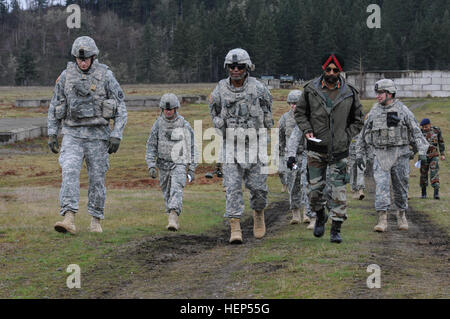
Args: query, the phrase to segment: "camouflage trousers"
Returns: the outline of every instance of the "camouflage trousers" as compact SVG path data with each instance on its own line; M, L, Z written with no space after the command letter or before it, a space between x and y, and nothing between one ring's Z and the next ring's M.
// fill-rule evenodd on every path
M331 219L337 221L345 221L347 218L346 210L347 206L346 199L346 184L348 183L347 166L347 157L336 162L329 162L327 154L323 154L311 151L308 151L308 179L310 186L310 191L309 196L311 209L315 212L325 208L326 205L329 210ZM329 190L329 198L327 201L326 187L328 183ZM327 168L329 171L329 181L327 182Z
M166 211L167 215L173 209L179 216L182 211L183 194L183 190L186 185L187 174L185 165L174 164L173 168L169 169L158 167L159 171L159 177L160 187L162 191L165 203Z
M309 184L307 180L307 156L301 156L298 158L300 169L294 170L288 172L288 183L290 206L290 210L299 209L302 205L306 210L306 215L310 217L315 217L315 213L311 211L308 195L309 191Z
M362 189L365 189L364 170L358 169L360 168L356 165L355 160L353 157L349 157L348 160L348 172L350 176L350 184L352 191L358 191Z
M280 180L282 185L288 185L288 176L290 173L288 168L287 170L287 161L285 156L281 156L281 154L279 160L279 165L278 172Z
M390 209L391 201L390 190L391 182L392 180L392 187L394 198L394 203L397 209L404 210L408 209L409 171L410 173L409 160L409 156L400 156L390 170L386 171L382 169L376 156L374 159L373 168L373 173L376 186L375 196L375 207L376 211L386 211Z
M242 185L243 181L245 186L250 192L250 208L253 210L262 210L266 207L267 203L268 186L267 185L267 175L261 173L262 165L257 163L253 164L223 163L224 184L226 191L226 211L224 217L231 218L241 218L244 211L244 203Z
M109 166L108 148L106 140L77 138L67 134L63 137L61 150L59 158L59 163L62 169L62 183L60 191L60 214L64 215L68 210L77 213L79 208L80 188L80 173L84 159L87 167L89 185L88 192L88 213L93 216L104 220L104 209L106 197L105 177Z
M440 186L439 173L439 158L437 157L427 158L429 159L425 162L421 162L420 173L420 186L424 187L428 186L428 171L430 174L430 178L431 186L434 188L439 188Z

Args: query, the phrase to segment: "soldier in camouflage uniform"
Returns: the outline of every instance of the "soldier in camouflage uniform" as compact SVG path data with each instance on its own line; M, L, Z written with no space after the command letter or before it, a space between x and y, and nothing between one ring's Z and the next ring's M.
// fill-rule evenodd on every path
M359 133L363 124L363 113L357 90L346 82L344 78L340 76L344 61L340 54L329 53L322 60L322 67L324 74L304 85L304 92L299 101L294 113L298 126L307 139L308 163L308 179L311 187L310 200L311 209L317 213L314 231L316 237L324 236L325 224L328 218L325 212L326 200L324 196L324 189L326 185L326 172L328 167L330 173L331 199L329 203L332 222L330 233L330 242L339 243L343 240L340 235L341 225L347 217L346 210L346 189L345 185L348 181L347 168L347 161L349 145L352 138Z
M422 191L422 198L427 198L426 189L428 185L428 170L430 173L430 179L431 185L434 189L434 199L440 199L439 194L440 181L439 178L439 152L441 156L441 160L445 161L445 146L441 130L439 127L431 126L431 123L429 119L425 118L420 122L421 129L423 134L430 145L427 154L427 161L421 161L420 172L420 184Z
M408 230L408 223L406 217L406 211L408 207L409 172L409 161L411 140L413 138L418 149L420 160L426 159L426 154L429 144L421 133L419 126L412 112L401 102L394 97L397 90L393 81L388 79L383 79L374 84L378 102L372 108L362 130L361 136L357 144L357 156L356 164L362 169L366 166L361 154L366 154L368 147L372 147L374 156L373 165L373 172L376 188L375 208L379 216L379 221L373 230L384 233L387 229L387 212L390 207L390 182L392 179L392 186L394 197L394 203L397 209L396 213L399 230Z
M190 125L177 111L180 106L180 102L175 94L168 93L162 96L160 101L161 115L156 121L153 126L147 142L146 161L149 171L149 175L153 178L157 178L157 172L156 168L158 168L160 185L164 198L169 222L166 228L171 231L177 231L179 228L178 218L182 211L183 189L185 187L187 178L191 183L195 178L195 169L197 165L197 157L194 140L194 132Z
M230 219L230 226L231 230L230 243L242 244L242 234L240 226L240 219L244 211L244 202L242 188L242 181L250 191L250 207L253 211L254 225L253 229L255 238L262 238L265 234L266 230L264 218L264 210L267 204L267 175L262 169L264 164L258 155L258 146L260 138L267 138L266 133L260 136L260 132L273 127L272 110L272 97L267 87L249 74L254 67L247 52L242 49L232 49L225 57L224 67L229 71L229 78L221 80L210 96L210 113L214 126L223 137L223 166L224 184L226 191L226 208L225 217Z
M360 137L360 134L353 138L349 148L348 170L350 177L350 183L351 189L353 193L353 198L361 200L365 198L364 191L365 187L364 174L364 170L359 169L355 162L357 156L356 151L356 147L357 141Z
M306 228L310 229L314 229L315 221L315 214L311 211L309 203L308 194L310 190L308 181L307 180L307 164L306 141L302 133L296 125L287 143L287 158L288 156L287 166L290 170L289 179L290 208L293 212L293 219L291 220L291 224L295 224L301 222L300 209L302 204L304 207L304 211L303 222L311 224ZM300 167L299 167L294 163L299 163Z
M55 223L55 231L76 233L74 217L77 212L80 193L79 188L79 178L83 160L86 162L89 178L88 203L88 212L92 217L89 229L92 232L103 232L99 222L104 218L104 210L106 195L105 176L109 166L108 154L115 153L119 147L123 131L127 121L127 113L122 89L112 73L106 65L100 64L96 58L99 51L93 39L84 35L74 41L71 52L76 62L69 62L66 68L58 78L48 112L48 123L49 147L53 153L58 153L59 146L57 136L60 131L63 135L62 146L59 161L62 171L62 184L60 192L60 214L64 217L64 221ZM114 121L114 127L110 128L110 120Z

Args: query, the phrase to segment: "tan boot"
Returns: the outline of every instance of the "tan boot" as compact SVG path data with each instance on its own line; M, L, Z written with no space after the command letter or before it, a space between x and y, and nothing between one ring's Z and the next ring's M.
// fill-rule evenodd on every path
M230 225L231 231L229 243L232 244L242 244L242 233L240 225L240 219L238 218L231 218L230 221Z
M61 222L57 222L54 227L56 231L63 233L70 232L68 233L75 234L76 232L76 228L74 222L75 213L71 211L66 211L64 215L64 220Z
M177 231L179 227L178 220L178 214L173 210L172 210L169 212L167 229L171 231Z
M400 210L396 212L398 228L401 230L408 230L409 227L408 224L406 217L406 213L404 210Z
M388 228L387 221L387 211L378 211L379 218L378 223L374 228L374 231L380 232L384 232L387 231L387 226Z
M264 210L259 211L255 210L254 211L253 213L254 225L253 229L254 233L254 237L258 239L263 238L266 232L266 230L264 216Z
M365 197L364 191L365 190L361 189L358 191L358 198L359 200L363 200Z
M311 219L306 214L307 212L305 207L303 210L303 223L307 224L311 222Z
M292 218L290 222L290 224L299 224L301 222L301 218L300 209L293 209L292 212Z
M100 224L100 219L95 217L92 217L89 229L87 229L91 232L98 233L102 233L102 228Z
M308 226L307 225L307 229L312 230L313 230L315 225L316 219L317 218L311 218L311 220Z

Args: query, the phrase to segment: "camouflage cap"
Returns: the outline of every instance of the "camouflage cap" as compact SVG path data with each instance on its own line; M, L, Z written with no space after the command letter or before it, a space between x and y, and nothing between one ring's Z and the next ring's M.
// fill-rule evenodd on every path
M162 96L159 105L161 109L171 109L178 108L180 107L180 103L178 98L175 94L171 93L167 93Z
M377 81L374 88L375 92L380 91L386 91L392 94L395 94L397 91L397 89L393 80L389 79L382 79L378 81Z
M246 64L247 68L247 70L249 70L253 71L255 67L252 63L249 55L247 51L243 49L239 48L236 48L229 51L225 58L224 64L224 68L226 68L228 64L235 64L233 63L242 64Z
M91 38L87 36L81 36L76 39L73 44L72 48L71 53L74 57L81 58L88 58L99 54L99 51L94 40Z
M287 103L297 103L300 99L300 98L303 93L302 91L298 90L292 90L288 95L287 99Z

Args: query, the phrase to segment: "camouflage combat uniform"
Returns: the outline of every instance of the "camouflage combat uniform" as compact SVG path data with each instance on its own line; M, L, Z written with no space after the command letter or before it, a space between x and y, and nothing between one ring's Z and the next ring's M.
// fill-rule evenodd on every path
M298 209L303 205L306 209L306 215L312 218L315 218L315 213L311 211L308 196L310 190L308 181L307 180L307 163L306 142L302 132L299 129L296 125L287 143L287 157L296 157L296 163L299 163L299 167L295 170L292 170L288 176L288 183L290 199L290 209Z
M375 207L377 211L386 211L390 209L390 185L391 179L394 198L394 203L398 210L405 211L408 207L409 172L410 138L414 139L420 155L424 155L428 147L428 143L421 133L420 128L413 114L403 103L396 99L392 104L384 105L377 103L372 107L361 133L361 137L358 141L357 146L357 154L366 154L368 147L372 147L374 156L373 163L373 172L376 185L376 192ZM393 114L400 119L397 125L393 125L389 126L388 119L389 114Z
M146 154L146 162L149 169L157 167L159 171L159 176L160 186L163 194L167 215L171 211L175 211L178 216L182 213L183 190L186 185L187 172L194 172L197 165L197 156L194 139L194 131L188 122L179 113L174 119L168 120L162 113L154 124L147 141Z
M287 151L287 142L289 139L293 130L296 126L293 109L282 115L279 121L279 153L280 157L279 164L279 174L282 185L288 185L288 181L290 172L286 165L287 163L287 159L286 155Z
M430 173L430 177L431 187L439 189L440 185L439 174L439 154L444 155L445 150L445 146L441 130L439 127L432 126L429 131L424 131L422 128L422 133L430 145L427 152L427 162L421 162L420 173L420 187L428 187L428 172Z
M58 78L48 112L48 135L56 135L61 131L63 138L59 161L62 171L62 184L60 192L60 214L64 216L67 211L78 212L78 205L80 193L79 186L79 180L83 159L86 163L89 177L88 202L88 213L92 216L104 220L104 210L106 195L105 176L109 167L108 146L108 140L111 136L122 140L122 134L127 121L127 112L121 87L108 67L95 60L88 72L82 72L74 62L69 62L66 69ZM115 123L112 131L109 124L111 119Z
M356 148L357 140L360 138L361 134L360 134L353 138L349 148L348 167L348 171L350 176L350 180L349 180L352 191L357 191L365 189L365 182L364 178L365 172L359 168L356 164L356 156L357 158ZM363 153L363 159L366 159L366 157Z
M312 210L316 212L321 211L328 204L324 195L327 168L329 169L331 198L329 202L330 216L333 221L342 222L347 218L346 209L346 188L344 184L348 183L347 166L348 149L351 139L360 132L363 122L362 106L360 102L358 92L340 76L336 89L328 90L322 75L304 85L304 93L300 99L294 112L297 123L303 134L313 133L314 137L321 140L320 142L307 141L308 167L308 178L311 189L309 197Z
M245 144L241 143L245 150L244 154L239 152L239 136L249 135L256 130L257 140L259 141L259 129L272 128L273 124L272 113L272 96L266 86L253 77L247 76L243 86L237 88L232 85L229 78L221 80L210 96L209 108L214 127L219 130L223 137L223 150L222 154L224 181L224 185L226 189L226 211L224 216L228 218L241 218L244 210L244 203L242 187L242 181L250 191L250 208L259 212L266 207L268 189L266 181L268 176L262 172L263 164L258 155L258 143L250 143L250 138L244 138ZM258 156L253 163L248 156ZM227 143L232 144L227 149ZM237 142L233 135L237 136Z

